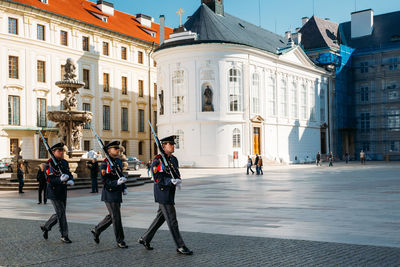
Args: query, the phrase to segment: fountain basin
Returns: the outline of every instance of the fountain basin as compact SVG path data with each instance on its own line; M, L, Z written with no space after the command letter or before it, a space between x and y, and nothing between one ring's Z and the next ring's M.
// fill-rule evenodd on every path
M93 116L92 112L82 111L75 111L71 110L73 111L52 111L48 112L48 119L55 122L75 122L86 123L91 121Z

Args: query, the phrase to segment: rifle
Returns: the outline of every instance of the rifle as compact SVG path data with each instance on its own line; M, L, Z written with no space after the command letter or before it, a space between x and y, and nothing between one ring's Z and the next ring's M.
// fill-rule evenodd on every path
M155 140L158 148L160 151L160 152L164 166L168 167L170 169L170 173L173 179L180 179L180 178L172 164L169 160L167 160L165 151L164 150L149 120L148 122Z
M118 177L119 178L120 178L124 177L123 172L119 164L116 164L115 162L110 156L108 152L105 148L105 146L103 142L99 136L97 134L93 127L91 129L96 138L108 161L110 166L110 169L115 171Z
M58 168L58 169L62 176L64 174L61 167L55 157L51 149L45 139L41 132L41 130L39 130L39 133L46 148L49 153L53 163L56 168Z

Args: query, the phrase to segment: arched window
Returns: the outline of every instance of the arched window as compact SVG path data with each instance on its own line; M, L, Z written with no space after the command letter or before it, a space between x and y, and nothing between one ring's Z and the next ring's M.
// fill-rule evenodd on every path
M320 92L320 121L325 121L325 91L324 87L321 87Z
M183 149L184 147L184 131L182 130L177 130L175 134L176 135L175 144L175 148L178 149Z
M233 131L232 139L233 143L233 148L240 148L241 146L241 144L240 139L241 141L240 130L237 128L236 127Z
M268 80L268 85L267 89L268 95L269 111L269 115L274 116L276 115L276 96L275 79L272 77L271 76Z
M183 113L184 111L185 90L184 85L184 71L182 70L178 70L173 72L172 81L172 113Z
M291 117L295 119L299 118L298 117L298 104L297 89L297 85L294 81L291 86Z
M260 107L259 103L260 95L260 83L259 74L257 73L253 73L252 78L252 112L256 114L259 114L260 112Z
M144 153L143 148L143 141L139 141L138 146L138 153L139 155L143 155L143 151Z
M241 80L241 72L237 69L233 68L229 70L229 80L228 84L229 96L229 111L233 112L242 111L242 102L241 104L242 99Z
M127 151L127 141L125 140L123 140L121 144L122 147L124 147L124 151L123 154L127 155L128 154Z
M288 116L287 107L287 84L286 80L282 79L280 85L280 94L279 98L280 104L280 108L279 115L283 117L287 117Z

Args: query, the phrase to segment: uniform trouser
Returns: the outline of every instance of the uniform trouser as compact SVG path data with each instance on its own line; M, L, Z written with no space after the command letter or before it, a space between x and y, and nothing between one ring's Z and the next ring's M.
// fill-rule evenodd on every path
M109 213L95 228L96 233L99 235L104 231L112 224L113 224L114 231L117 243L120 243L124 241L124 233L121 220L121 216L120 209L121 203L115 202L105 202L107 208Z
M60 231L62 237L68 237L68 226L66 216L66 201L62 200L51 200L51 201L56 212L56 214L53 214L45 224L44 227L47 231L50 231L55 224L59 223L59 227Z
M97 176L95 177L92 176L91 178L92 192L98 192L98 185Z
M159 204L159 209L158 209L156 217L152 223L149 228L143 236L143 240L150 243L156 232L162 225L166 220L173 238L178 248L185 246L185 244L180 234L178 226L178 222L176 216L176 211L174 205L166 204Z
M47 203L47 184L42 182L39 183L38 196L38 202L41 203L42 201L42 191L43 193L43 199L44 203Z

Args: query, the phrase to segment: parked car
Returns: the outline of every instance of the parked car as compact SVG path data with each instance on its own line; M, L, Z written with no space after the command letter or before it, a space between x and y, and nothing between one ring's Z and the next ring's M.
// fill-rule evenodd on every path
M0 173L4 173L4 172L8 171L8 166L4 161L0 161Z
M0 160L2 162L4 162L7 167L6 173L7 172L11 172L11 173L13 172L12 165L12 158L10 157L6 158L4 158Z
M129 169L139 170L140 166L145 162L139 160L138 158L134 157L128 157L128 169Z

